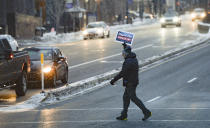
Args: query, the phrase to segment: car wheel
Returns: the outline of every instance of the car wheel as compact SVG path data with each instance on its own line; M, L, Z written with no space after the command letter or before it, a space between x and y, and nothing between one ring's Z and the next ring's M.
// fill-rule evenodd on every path
M161 28L166 28L166 25L161 25Z
M87 40L87 38L82 38L85 40Z
M63 84L69 83L68 82L68 71L67 69L64 75L62 80L61 80Z
M111 37L110 36L110 32L108 32L107 38Z
M101 38L105 38L105 35L104 32Z
M176 27L181 27L181 24L177 24Z
M21 75L21 76L17 82L17 84L15 88L16 95L19 97L20 96L25 96L25 95L27 91L27 75L26 71L23 71Z

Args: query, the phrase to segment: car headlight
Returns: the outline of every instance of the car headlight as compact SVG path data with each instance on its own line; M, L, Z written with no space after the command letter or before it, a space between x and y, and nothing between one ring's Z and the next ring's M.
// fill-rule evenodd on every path
M165 18L161 18L160 21L161 23L165 23Z
M51 72L52 68L50 67L44 67L43 70L44 73L48 73Z
M87 31L83 31L83 35L87 35L89 33Z
M195 18L196 16L193 12L191 15L192 18Z
M206 17L206 15L207 14L203 13L201 15L202 18Z
M179 20L179 18L178 17L174 17L173 20L174 22L178 22Z
M97 33L99 34L103 33L103 29L97 29Z

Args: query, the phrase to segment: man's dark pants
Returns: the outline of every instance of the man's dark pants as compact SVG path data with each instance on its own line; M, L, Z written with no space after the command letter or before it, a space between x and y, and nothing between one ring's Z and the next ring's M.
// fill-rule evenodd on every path
M130 104L130 100L133 102L142 110L143 114L145 114L149 111L148 110L143 103L136 95L136 86L135 86L129 85L131 86L127 86L125 89L125 91L123 97L123 110L121 114L122 116L127 117L128 108Z

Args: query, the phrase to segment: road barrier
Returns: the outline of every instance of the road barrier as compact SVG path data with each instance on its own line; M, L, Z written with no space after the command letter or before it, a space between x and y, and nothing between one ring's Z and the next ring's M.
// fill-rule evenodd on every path
M199 33L205 34L209 33L210 28L210 24L201 22L198 22L198 29Z

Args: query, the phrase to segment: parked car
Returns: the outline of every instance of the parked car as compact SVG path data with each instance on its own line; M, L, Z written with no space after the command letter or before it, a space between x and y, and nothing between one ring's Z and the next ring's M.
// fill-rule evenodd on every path
M203 20L206 16L206 14L205 9L199 8L195 8L197 9L194 9L191 15L192 19L192 21L199 20Z
M110 30L109 26L104 22L103 21L99 22L92 22L87 25L86 30L83 31L83 36L84 40L88 39L91 38L89 39L96 38L103 38L108 37L109 39L110 35Z
M49 87L56 87L57 84L55 83L59 80L61 80L63 84L68 82L68 65L67 60L62 53L58 48L50 47L32 47L30 48L25 48L24 51L27 51L31 59L31 71L28 76L28 81L30 85L34 84L39 85L41 84L41 73L44 72L44 76L45 84L46 85ZM41 53L45 54L44 55L44 68L41 72Z
M171 12L173 13L165 13L161 19L160 18L161 27L164 28L168 25L176 25L177 27L181 27L181 19L177 13L175 12Z
M144 13L143 15L144 19L154 19L154 16L152 14L148 13Z
M28 83L27 78L28 74L30 71L30 61L28 53L24 51L18 51L18 45L16 41L11 36L7 35L0 35L0 90L2 90L14 87L17 96L23 96L26 94Z

